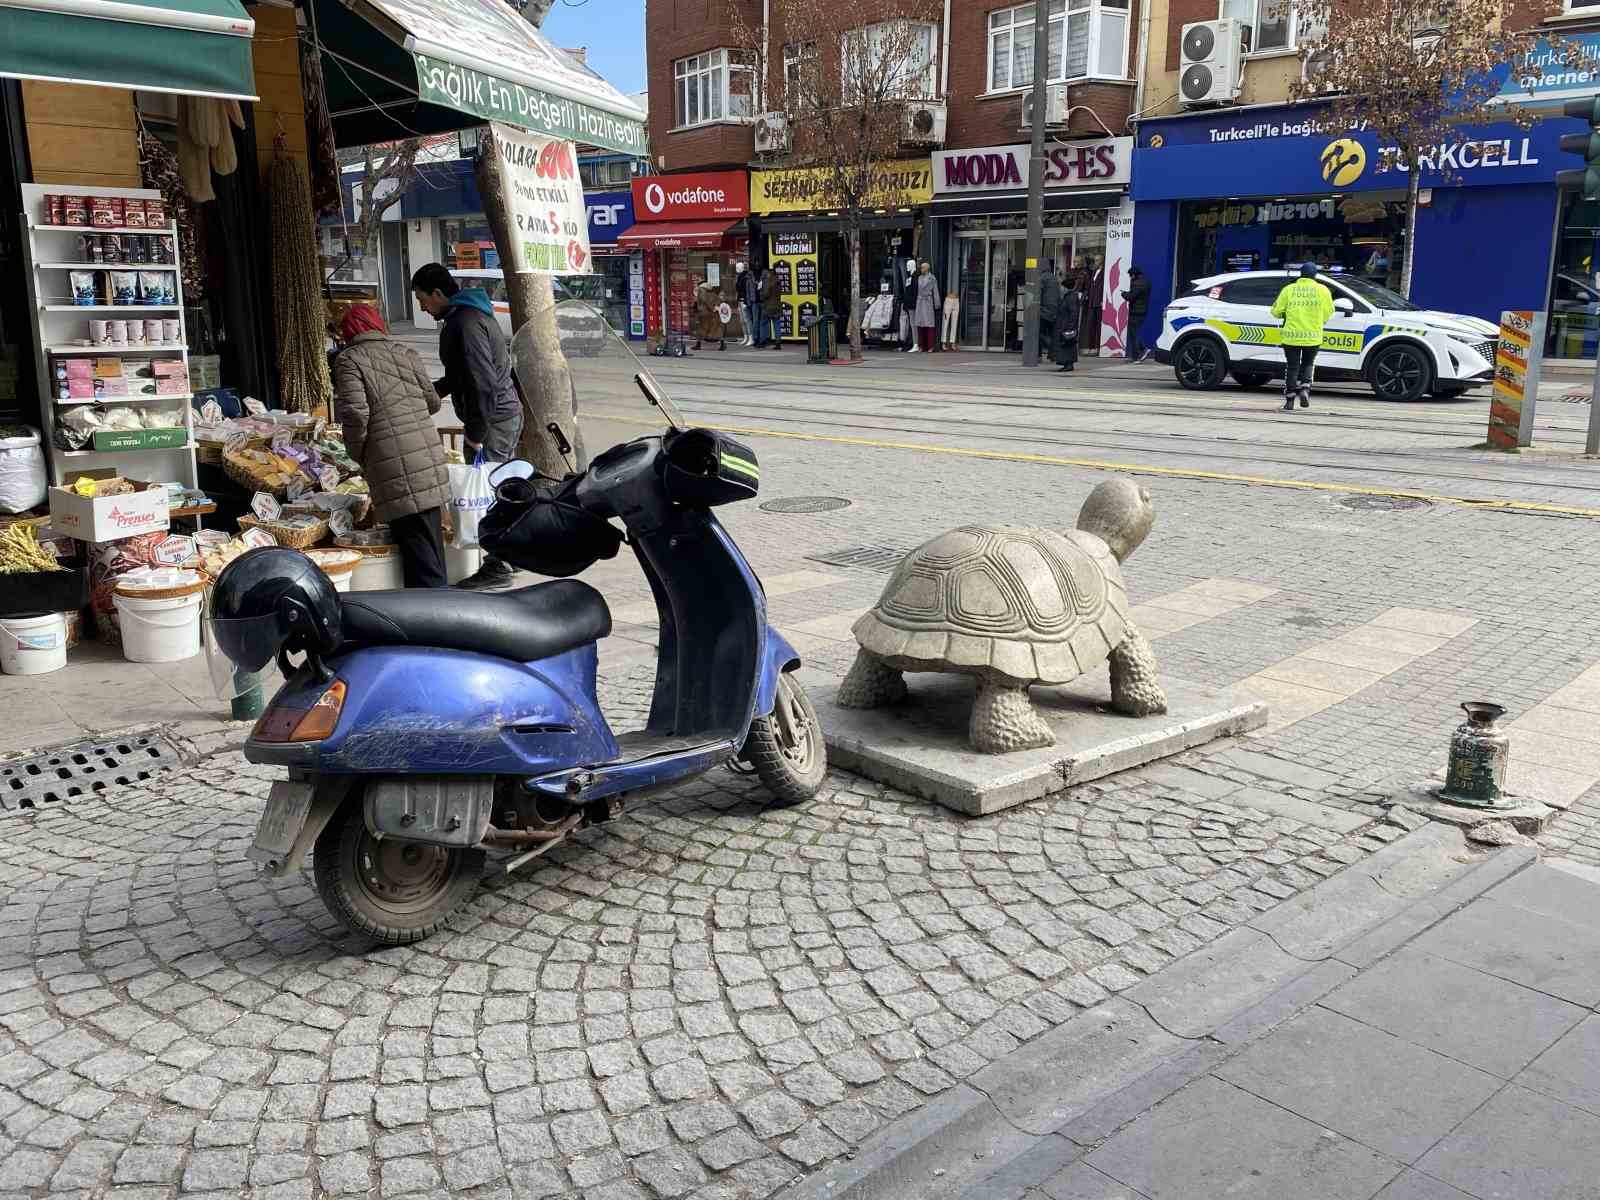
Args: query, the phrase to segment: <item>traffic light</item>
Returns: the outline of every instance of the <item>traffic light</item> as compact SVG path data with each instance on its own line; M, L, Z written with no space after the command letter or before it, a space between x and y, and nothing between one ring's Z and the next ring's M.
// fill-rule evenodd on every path
M1558 187L1573 187L1579 190L1583 200L1590 201L1600 199L1600 96L1569 101L1563 105L1563 114L1587 121L1591 127L1587 132L1560 136L1559 146L1562 151L1582 155L1587 165L1583 168L1557 172Z

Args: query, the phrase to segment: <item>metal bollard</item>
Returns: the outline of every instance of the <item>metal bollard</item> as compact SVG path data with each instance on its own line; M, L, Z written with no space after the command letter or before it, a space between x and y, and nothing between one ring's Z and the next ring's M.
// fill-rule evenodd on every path
M1505 780L1509 760L1510 738L1494 724L1506 711L1505 707L1489 702L1465 702L1460 705L1468 719L1454 731L1451 741L1445 786L1439 795L1447 801L1468 806L1489 808L1506 806Z
M257 719L264 710L264 698L262 690L259 684L231 699L231 719L238 721Z

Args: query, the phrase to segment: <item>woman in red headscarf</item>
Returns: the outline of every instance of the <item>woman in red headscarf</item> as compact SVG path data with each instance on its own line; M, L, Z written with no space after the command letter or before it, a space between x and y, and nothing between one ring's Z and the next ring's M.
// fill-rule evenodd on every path
M441 526L441 509L451 499L440 439L432 418L442 403L414 350L390 337L380 314L371 305L357 304L346 312L339 327L343 348L334 360L333 377L338 415L350 455L362 465L377 518L388 525L399 548L407 587L446 587L447 582Z

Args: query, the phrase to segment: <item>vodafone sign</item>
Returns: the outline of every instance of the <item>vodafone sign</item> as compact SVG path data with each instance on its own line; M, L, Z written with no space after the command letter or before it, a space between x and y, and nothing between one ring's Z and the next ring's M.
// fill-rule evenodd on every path
M747 215L749 208L748 173L741 171L718 172L653 176L636 179L632 182L635 216L637 221L736 219Z

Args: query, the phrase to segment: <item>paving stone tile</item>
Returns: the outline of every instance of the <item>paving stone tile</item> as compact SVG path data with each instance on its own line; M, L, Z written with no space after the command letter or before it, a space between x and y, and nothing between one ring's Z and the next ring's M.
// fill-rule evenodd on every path
M1600 1176L1600 1117L1513 1085L1504 1089L1451 1133L1414 1165L1421 1171L1475 1196L1511 1195L1520 1200L1546 1200L1582 1196Z

